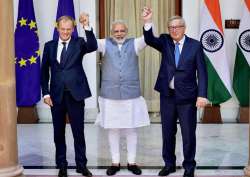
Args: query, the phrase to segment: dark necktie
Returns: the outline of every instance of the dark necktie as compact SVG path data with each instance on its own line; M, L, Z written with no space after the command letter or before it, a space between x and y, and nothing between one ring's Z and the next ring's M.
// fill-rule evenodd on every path
M180 52L179 47L180 43L176 42L175 45L175 60L176 68L178 65L180 56Z
M63 47L60 58L60 63L62 66L65 62L66 58L66 42L62 42L63 46Z

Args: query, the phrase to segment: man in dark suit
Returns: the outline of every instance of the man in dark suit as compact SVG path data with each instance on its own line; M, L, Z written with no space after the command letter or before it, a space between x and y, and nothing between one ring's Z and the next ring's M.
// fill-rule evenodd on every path
M196 146L196 114L197 108L205 107L207 100L207 74L202 46L199 41L197 41L185 35L185 22L183 18L179 16L175 16L169 19L168 26L169 34L161 34L160 37L155 37L152 32L152 9L145 7L142 14L144 22L144 35L146 43L161 52L162 58L159 73L155 87L155 88L160 94L160 104L162 127L163 149L162 154L165 164L164 168L159 172L159 176L166 176L176 171L176 161L175 150L177 126L177 118L179 119L183 142L183 148L184 160L182 165L185 170L183 177L193 177L196 164L195 158Z
M86 76L83 69L82 63L82 59L85 54L97 50L97 43L94 35L92 31L85 30L87 41L79 37L73 39L72 34L74 27L74 19L68 16L63 16L58 19L58 24L59 40L53 40L46 43L44 48L41 72L42 70L41 79L42 92L44 97L44 102L51 107L52 118L54 130L54 139L56 150L56 164L59 169L58 177L67 177L67 168L65 134L65 127L66 123L65 118L67 112L69 115L69 119L74 139L74 143L76 167L77 167L76 172L81 173L85 176L92 176L91 172L86 167L87 162L85 141L84 134L84 108L85 104L84 99L91 96L91 95ZM50 81L50 88L49 85L49 79Z

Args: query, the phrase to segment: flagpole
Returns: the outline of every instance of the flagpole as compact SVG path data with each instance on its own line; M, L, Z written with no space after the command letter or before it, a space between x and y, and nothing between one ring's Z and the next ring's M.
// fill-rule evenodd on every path
M28 107L18 107L17 122L19 124L33 124L38 123L39 120L37 111L36 106L28 106L30 107L26 106Z
M17 137L16 119L17 119L15 91L14 53L14 47L13 40L14 42L13 20L13 1L7 0L0 0L0 24L4 24L1 26L0 41L0 91L1 95L0 104L0 177L23 177L23 167L18 164Z
M211 104L207 105L204 109L204 110L203 114L201 118L201 123L215 123L220 124L218 123L223 123L222 120L220 110L220 105L214 105Z
M249 118L249 129L248 127L249 131L249 135L248 138L249 143L249 147L248 162L248 166L244 168L244 177L250 177L250 116Z

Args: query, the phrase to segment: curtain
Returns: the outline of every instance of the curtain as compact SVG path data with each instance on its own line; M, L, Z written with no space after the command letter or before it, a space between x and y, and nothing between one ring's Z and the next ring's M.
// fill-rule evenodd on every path
M175 7L175 1L169 0L105 0L105 35L110 37L110 26L112 21L120 19L125 20L128 26L128 37L137 37L141 36L143 32L142 28L143 26L143 22L141 19L141 15L143 7L146 6L151 7L153 11L153 21L156 29L156 33L160 34L167 31L167 21L170 16L174 15ZM142 95L146 100L149 112L155 113L159 112L160 108L159 100L159 96L158 92L154 91L154 87L155 83L157 77L160 64L160 53L150 47L147 47L140 53L139 58L140 78Z

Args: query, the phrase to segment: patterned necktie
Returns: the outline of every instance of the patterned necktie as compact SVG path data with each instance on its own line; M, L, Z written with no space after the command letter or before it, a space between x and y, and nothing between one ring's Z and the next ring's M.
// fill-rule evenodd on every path
M175 63L177 68L180 56L180 52L179 47L180 43L176 42L175 45Z
M60 58L60 64L63 65L65 61L66 57L66 42L62 42L63 46L63 47Z

